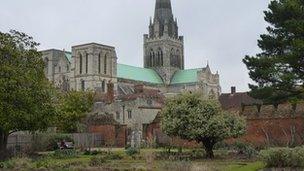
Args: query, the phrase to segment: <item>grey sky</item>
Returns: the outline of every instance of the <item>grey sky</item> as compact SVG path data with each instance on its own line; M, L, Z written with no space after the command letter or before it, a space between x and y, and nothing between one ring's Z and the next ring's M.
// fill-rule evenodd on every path
M149 17L154 15L154 6L155 0L0 0L0 32L6 32L10 29L15 29L26 33L33 36L36 41L41 43L39 50L53 48L70 50L72 45L94 42L115 46L118 57L118 62L136 66L142 66L143 60L143 34L148 33ZM250 80L245 67L241 60L246 54L253 55L260 51L257 46L257 40L260 34L265 32L266 24L263 19L263 11L266 10L269 0L171 0L175 17L178 19L180 34L185 36L185 58L186 68L197 68L204 67L208 60L213 71L220 71L222 91L227 93L230 89L230 86L235 85L239 91L247 91Z

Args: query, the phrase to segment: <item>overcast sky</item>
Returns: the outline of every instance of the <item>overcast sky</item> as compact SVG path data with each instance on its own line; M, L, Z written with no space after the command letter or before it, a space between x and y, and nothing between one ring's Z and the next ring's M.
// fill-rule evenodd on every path
M155 0L0 0L0 32L7 32L11 29L15 29L26 33L34 37L37 42L41 43L40 50L53 48L70 50L73 45L92 42L115 46L119 63L127 64L135 66L143 66L143 34L148 33L149 17L154 15L154 10ZM248 72L245 66L241 61L246 54L253 55L260 51L256 44L260 34L265 33L265 29L267 25L263 18L263 11L267 9L267 6L270 0L171 0L173 8L174 16L178 19L180 35L184 35L185 39L185 60L186 68L198 68L205 67L208 60L213 72L219 71L222 89L223 92L229 92L232 85L237 86L237 91L247 91L250 80L248 76Z

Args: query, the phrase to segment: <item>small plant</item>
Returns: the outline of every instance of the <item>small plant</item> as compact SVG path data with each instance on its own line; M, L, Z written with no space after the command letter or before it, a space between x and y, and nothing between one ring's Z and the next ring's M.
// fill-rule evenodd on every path
M245 157L251 159L253 157L257 155L259 153L249 144L247 144L243 142L238 141L238 143L237 141L234 145L234 149L239 153L237 154L243 155L247 156Z
M54 154L53 155L54 158L62 159L67 158L73 158L78 157L78 152L76 150L72 149L66 149L62 150L56 150Z
M200 149L195 149L197 150L193 150L191 154L191 159L200 159L204 158L206 154L204 150Z
M298 147L294 148L272 148L268 150L261 151L260 156L263 161L267 166L268 167L289 167L298 168L296 167L304 168L304 148L302 147Z
M110 153L105 156L107 158L105 159L112 160L119 160L123 159L123 156L120 154Z
M95 166L99 167L97 166L103 166L106 162L106 160L104 156L103 156L97 155L99 156L95 156L91 158L90 162L90 166L97 167Z
M139 153L139 150L137 148L129 147L131 148L127 148L125 151L125 152L128 156L132 156Z

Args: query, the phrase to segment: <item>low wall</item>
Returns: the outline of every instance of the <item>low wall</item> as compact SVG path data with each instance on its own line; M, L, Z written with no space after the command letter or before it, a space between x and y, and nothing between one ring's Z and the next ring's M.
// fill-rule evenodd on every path
M100 125L96 126L90 126L89 128L89 132L94 133L98 133L102 135L104 140L105 145L107 146L124 147L126 144L126 126L122 125Z

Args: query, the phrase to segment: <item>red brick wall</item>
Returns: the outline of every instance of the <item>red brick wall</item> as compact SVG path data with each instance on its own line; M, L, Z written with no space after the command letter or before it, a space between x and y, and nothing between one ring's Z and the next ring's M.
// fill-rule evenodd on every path
M100 125L98 126L90 126L89 128L89 132L94 133L100 133L102 136L105 142L105 145L112 146L120 147L124 147L126 143L126 126L122 125Z
M246 135L241 138L241 140L252 143L253 144L257 146L262 145L268 144L269 143L273 145L286 145L291 142L292 137L294 136L295 143L299 145L303 143L304 133L304 118L300 116L293 118L289 117L283 118L263 118L251 119L247 119L247 131ZM294 131L292 131L293 129L294 127Z

